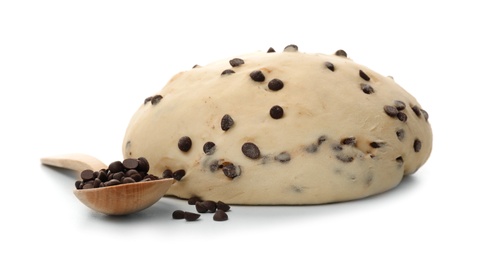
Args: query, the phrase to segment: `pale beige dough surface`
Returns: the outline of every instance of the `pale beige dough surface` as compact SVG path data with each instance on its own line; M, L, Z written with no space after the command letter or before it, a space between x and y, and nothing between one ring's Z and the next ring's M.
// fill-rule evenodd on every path
M168 194L184 198L198 196L204 199L236 204L313 204L343 201L361 198L386 191L398 185L404 175L414 173L426 162L432 150L432 131L426 113L414 98L391 78L379 74L343 56L319 54L307 54L295 50L271 53L262 52L240 55L176 74L161 91L155 94L163 96L159 102L144 102L131 119L123 143L124 158L146 156L151 166L151 173L160 176L165 169L186 170L186 175L172 186ZM395 106L395 99L404 102L405 109L398 111L406 115L406 121L388 115L384 110L384 105ZM260 159L251 159L243 154L241 147L246 142L255 143L261 152ZM178 139L187 135L192 141L191 149L185 153L178 148ZM221 119L226 113L234 119L234 125L227 131L221 130ZM270 115L270 108L275 105L281 106L285 112L281 119L273 119ZM266 86L274 77L284 82L284 87L276 92ZM260 69L266 78L262 83L252 80L249 73ZM232 179L224 174L224 166L233 163L237 176ZM216 151L210 155L204 154L203 145L207 142L214 142ZM241 58L245 63L233 68L229 62L233 58ZM361 83L370 85L375 92L365 93L361 87ZM236 73L221 75L225 69L232 69ZM325 62L334 64L334 72L326 67ZM371 79L366 80L360 76L360 69ZM416 106L417 113L411 109Z

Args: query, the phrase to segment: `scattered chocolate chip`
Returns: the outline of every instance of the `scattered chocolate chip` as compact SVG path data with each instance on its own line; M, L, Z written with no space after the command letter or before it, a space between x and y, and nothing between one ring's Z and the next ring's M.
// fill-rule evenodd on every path
M235 166L234 164L230 163L229 163L222 166L222 170L225 176L230 177L228 178L233 178L237 177L241 175L241 170L240 166Z
M413 108L412 109L417 116L419 117L421 116L421 112L420 108L416 105L411 107Z
M159 103L163 97L162 95L156 95L152 97L151 102L152 105L155 105Z
M297 52L298 50L298 46L293 44L291 44L289 45L284 48L284 52Z
M406 114L402 112L398 112L397 115L397 117L400 121L405 122L407 121L407 116Z
M396 117L399 111L393 106L385 105L384 108L385 113L389 116L392 117Z
M333 145L332 148L334 151L338 152L343 150L343 147L340 145Z
M179 169L181 170L178 170L172 173L173 178L178 181L179 181L185 176L186 172L184 169Z
M203 202L200 201L195 203L195 208L197 212L201 213L205 213L209 210L208 209Z
M355 145L356 143L356 138L354 137L347 137L349 138L345 138L341 140L340 144L345 145Z
M193 69L201 67L200 65L196 64L192 67Z
M279 119L283 117L284 113L284 112L283 108L277 105L274 105L270 110L270 116L274 119Z
M203 146L203 150L206 155L211 155L215 152L216 146L215 148L215 143L211 142L206 142Z
M206 207L208 211L209 212L213 213L216 212L217 207L217 203L216 202L209 200L207 200L202 202L202 205Z
M181 151L186 152L190 150L192 145L192 141L191 138L187 136L184 136L180 138L178 142L178 147Z
M225 70L220 74L223 75L228 75L233 74L236 72L230 69L227 69Z
M192 196L192 197L188 199L188 204L191 205L195 205L196 203L201 201L201 199L200 198L196 196Z
M173 178L173 174L172 170L168 169L165 169L163 172L162 176L164 177L162 178Z
M340 49L341 50L337 50L335 53L335 55L343 57L347 57L347 54L344 50Z
M347 155L343 155L339 154L340 155L336 155L336 158L341 161L345 163L349 163L353 161L354 159L355 158Z
M370 79L370 78L366 73L361 70L359 70L359 76L363 79L367 81L371 80Z
M280 80L275 78L276 79L272 79L268 84L268 88L273 91L277 91L283 88L284 87L284 83Z
M263 82L265 79L265 77L261 70L256 70L250 73L250 75L251 79L257 82Z
M372 86L368 84L364 83L361 83L360 86L362 91L366 94L370 94L374 93L374 90Z
M282 163L286 163L290 161L291 159L291 157L289 153L285 152L281 152L281 153L275 156L274 159L274 160L278 161Z
M317 144L320 145L327 140L327 137L324 135L323 135L319 137L318 140Z
M267 53L275 53L276 52L271 46L267 51Z
M324 63L325 67L332 71L336 70L335 69L334 64L330 62L328 62L328 61Z
M172 218L175 219L184 219L185 217L184 211L180 210L175 210L172 214Z
M214 221L224 221L228 220L228 215L222 210L217 210L214 215L213 218Z
M398 129L396 132L397 138L401 141L404 139L405 135L405 131L402 129Z
M244 60L243 60L239 58L233 58L235 59L231 59L229 62L232 67L237 67L243 64L244 64Z
M398 100L395 100L394 103L395 108L400 111L405 109L406 108L406 104L402 101Z
M419 152L421 150L422 144L420 140L419 139L415 139L413 146L415 152Z
M122 163L125 168L130 169L135 169L137 168L139 164L137 159L131 158L126 158L128 159L124 159Z
M226 114L222 117L221 122L221 128L223 131L227 131L228 130L234 125L234 121L230 115Z
M218 201L217 204L217 209L226 212L230 210L230 206L227 204L221 201Z
M108 167L108 170L113 173L123 171L124 167L121 161L115 161L111 163L110 163Z
M185 211L184 213L184 217L186 221L196 221L200 216L200 214L189 212Z
M249 142L247 142L242 145L242 148L241 148L244 155L251 159L258 159L260 156L260 151L258 147L253 143Z

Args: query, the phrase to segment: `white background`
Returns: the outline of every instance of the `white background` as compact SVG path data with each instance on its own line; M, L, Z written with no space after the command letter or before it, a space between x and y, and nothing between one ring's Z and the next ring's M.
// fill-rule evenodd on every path
M492 216L491 212L492 184L490 127L491 107L489 103L492 78L491 17L485 1L386 1L208 1L0 1L0 107L1 194L0 251L11 259L21 259L33 254L40 257L71 259L114 257L146 259L170 259L198 257L232 259L295 259L466 259L491 259ZM160 90L174 73L235 55L273 48L279 51L291 43L297 44L302 52L332 53L343 48L353 60L385 75L392 75L396 81L414 95L429 113L434 135L434 147L430 160L417 172L392 191L363 200L329 205L298 207L233 207L227 222L214 222L211 215L203 215L198 222L172 221L171 212L176 209L193 210L185 201L164 198L150 209L127 217L109 217L93 212L77 201L72 192L75 177L69 172L41 166L39 157L74 152L88 153L107 163L122 158L121 145L128 121L145 98Z

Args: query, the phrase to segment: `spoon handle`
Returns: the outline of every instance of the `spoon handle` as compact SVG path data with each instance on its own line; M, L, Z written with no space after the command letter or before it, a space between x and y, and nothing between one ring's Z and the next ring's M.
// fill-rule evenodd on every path
M45 165L53 166L68 169L73 170L79 173L87 169L94 170L94 171L108 168L105 164L98 159L92 156L86 154L76 153L71 154L67 154L56 156L47 157L41 158L41 163Z

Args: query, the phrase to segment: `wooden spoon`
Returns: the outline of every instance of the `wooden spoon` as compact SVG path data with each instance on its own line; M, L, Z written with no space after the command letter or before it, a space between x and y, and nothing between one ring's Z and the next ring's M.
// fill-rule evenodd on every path
M156 203L168 190L175 181L171 178L163 179L111 186L99 188L85 189L75 189L74 194L80 201L88 207L96 211L109 215L125 215L143 210ZM79 173L84 170L89 169L96 171L101 169L105 169L108 167L99 160L89 155L81 154L68 154L59 156L41 158L41 163L45 165L59 167L76 171Z

